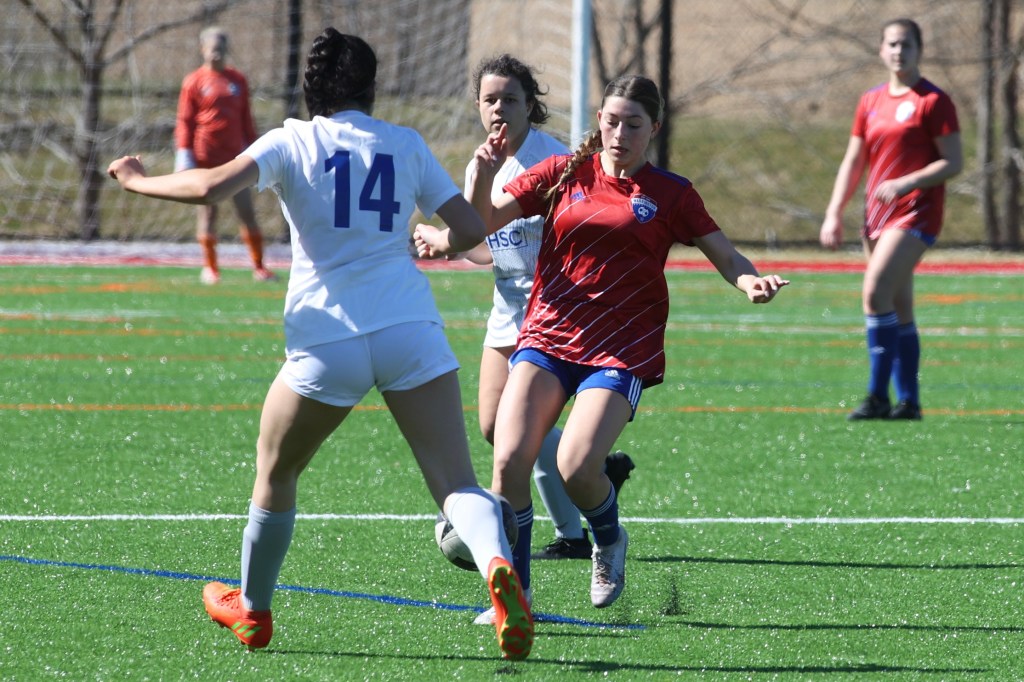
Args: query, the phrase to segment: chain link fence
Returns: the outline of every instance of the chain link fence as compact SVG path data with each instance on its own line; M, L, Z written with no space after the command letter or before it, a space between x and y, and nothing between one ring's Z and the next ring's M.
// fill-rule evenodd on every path
M301 60L313 38L326 25L367 38L380 58L378 116L419 129L457 181L482 132L469 92L469 74L479 59L508 50L536 67L553 115L548 127L553 134L568 139L572 37L572 0L195 0L126 2L115 16L113 0L97 0L89 11L55 0L16 0L0 20L0 62L4 70L0 103L0 238L77 239L82 233L83 139L89 138L93 166L102 172L110 158L140 152L152 172L169 172L173 162L173 123L180 79L200 64L197 36L204 24L219 23L231 34L231 62L249 77L259 130L278 126L296 93L286 85L290 12L302 12ZM672 4L669 169L693 179L711 212L734 241L780 247L815 243L859 94L888 77L877 55L882 22L902 15L917 19L924 31L923 74L950 93L958 107L967 163L963 174L950 184L946 225L939 245L978 245L986 241L978 206L979 168L974 156L983 50L980 27L983 0L687 0ZM658 81L662 0L594 0L590 101L596 111L604 82L624 72L644 73ZM114 190L112 181L98 185L98 235L107 240L191 240L195 217L189 207L149 202ZM265 192L257 199L261 221L268 232L284 228L274 198ZM85 71L99 66L97 125L89 127ZM852 201L847 225L853 237L862 198ZM80 12L92 11L85 33ZM101 46L95 38L109 29L109 38Z

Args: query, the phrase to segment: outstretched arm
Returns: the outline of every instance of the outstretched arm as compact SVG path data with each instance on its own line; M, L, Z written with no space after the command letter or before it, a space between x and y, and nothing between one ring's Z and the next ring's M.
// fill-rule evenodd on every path
M746 293L752 303L766 303L772 300L781 288L791 283L777 275L760 276L752 263L736 250L734 246L720 230L696 239L695 243L719 272L724 279Z
M154 198L192 204L213 205L230 198L243 189L257 183L259 179L259 170L255 160L244 155L212 169L194 169L163 176L147 176L139 156L126 156L116 160L109 165L107 173L127 191Z

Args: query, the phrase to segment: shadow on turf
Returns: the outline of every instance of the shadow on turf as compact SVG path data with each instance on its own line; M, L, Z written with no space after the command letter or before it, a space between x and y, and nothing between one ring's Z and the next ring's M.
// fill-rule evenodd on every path
M495 670L495 675L516 675L527 672L526 666L547 664L565 668L571 668L573 672L596 673L630 672L636 674L693 672L706 674L713 673L767 674L830 674L903 673L937 675L978 674L991 672L987 669L969 668L934 668L876 664L819 666L738 666L688 665L675 666L666 664L626 663L611 661L574 660L563 658L548 659L532 654L527 660L520 662L498 661L498 666ZM267 648L257 655L270 655L351 658L365 661L374 659L407 660L419 663L431 660L441 661L450 660L487 662L495 660L489 656L432 656L371 652L349 652Z
M1016 563L1004 563L1000 564L986 563L960 564L916 564L881 562L837 562L802 560L777 560L746 558L729 558L665 556L661 557L640 557L630 560L639 562L658 563L694 563L717 564L818 567L825 568L844 568L898 570L983 570L1020 569L1023 565Z
M1014 633L1024 632L1024 628L1012 626L971 626L949 625L919 625L910 623L897 625L887 624L792 624L767 623L749 624L716 623L692 621L674 620L678 624L704 629L743 630L772 630L795 631L833 630L837 631L896 630L942 632L976 632L993 633L997 632Z

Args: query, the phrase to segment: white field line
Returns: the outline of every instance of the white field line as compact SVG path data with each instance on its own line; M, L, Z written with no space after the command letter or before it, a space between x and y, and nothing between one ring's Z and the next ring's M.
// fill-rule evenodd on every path
M707 525L881 525L889 524L1006 525L1024 524L1024 518L1006 517L721 517L685 518L624 517L622 522L638 524ZM77 522L121 522L160 521L175 522L245 520L248 516L241 514L107 514L85 515L16 515L2 514L0 518L0 523ZM296 519L316 521L433 521L437 515L361 514L298 514ZM542 516L536 516L537 520L551 520Z

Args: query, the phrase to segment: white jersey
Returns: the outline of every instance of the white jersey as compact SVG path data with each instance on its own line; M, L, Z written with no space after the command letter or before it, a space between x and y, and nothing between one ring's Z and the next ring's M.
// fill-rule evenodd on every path
M543 215L526 219L516 219L487 237L485 241L492 255L494 275L498 279L510 278L520 276L533 276L539 252L544 222ZM569 148L547 133L531 128L516 154L508 157L496 175L492 188L492 198L497 199L502 195L504 186L528 168L553 155L569 153ZM471 185L474 161L467 166L465 186L467 190Z
M259 168L258 190L270 187L277 194L291 233L292 263L283 317L288 351L366 334L403 322L432 321L442 324L427 278L417 268L408 249L410 219L417 206L427 218L459 191L417 131L378 120L361 112L349 110L307 121L291 119L258 139L243 154L254 158Z

